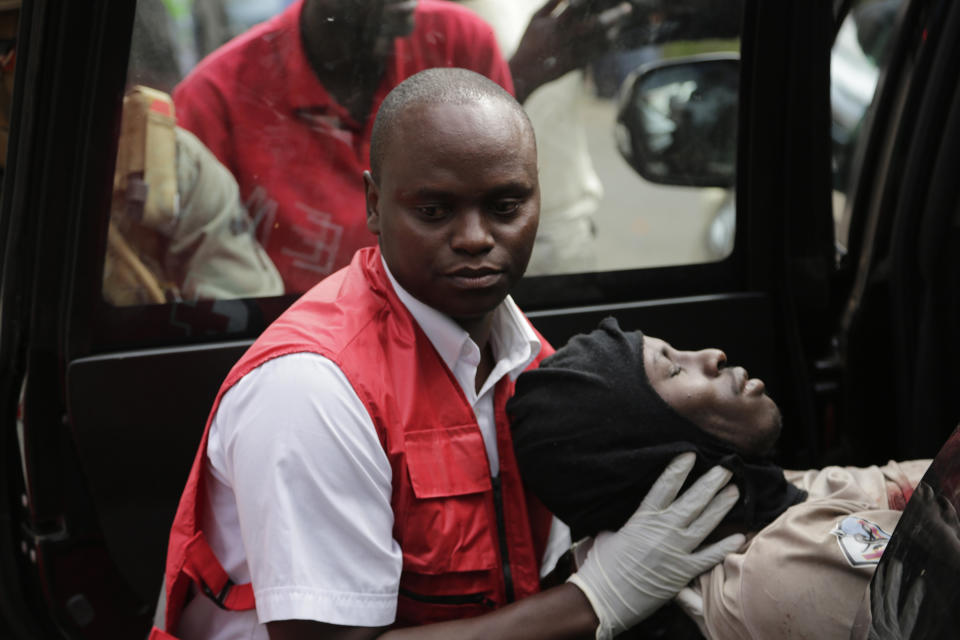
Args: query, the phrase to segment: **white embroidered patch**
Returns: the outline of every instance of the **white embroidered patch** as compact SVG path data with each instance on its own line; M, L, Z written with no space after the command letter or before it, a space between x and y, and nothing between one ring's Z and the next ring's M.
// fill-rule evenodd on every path
M836 536L841 550L850 565L854 567L877 565L883 553L890 538L890 534L882 530L879 525L862 518L848 516L840 521L830 533Z

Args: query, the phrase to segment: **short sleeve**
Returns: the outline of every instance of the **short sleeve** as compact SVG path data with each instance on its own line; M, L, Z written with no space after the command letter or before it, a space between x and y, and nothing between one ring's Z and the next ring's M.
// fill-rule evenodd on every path
M394 621L402 560L400 547L392 537L391 469L368 414L340 369L327 359L315 354L292 354L267 362L248 374L224 396L211 429L208 454L214 476L234 491L238 531L220 533L240 538L254 589L259 621L306 619L344 625L380 626Z

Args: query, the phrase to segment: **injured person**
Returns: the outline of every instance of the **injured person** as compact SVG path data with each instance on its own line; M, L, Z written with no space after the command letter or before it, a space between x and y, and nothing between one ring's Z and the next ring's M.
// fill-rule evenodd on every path
M747 542L713 569L695 579L675 600L708 639L847 638L881 555L906 503L931 461L894 462L862 468L831 466L820 470L786 471L770 458L781 427L780 412L759 379L751 379L742 367L728 366L721 350L679 351L661 339L621 330L614 318L607 318L592 333L576 336L538 368L521 375L508 406L517 458L525 483L553 513L570 526L575 540L617 530L635 509L665 466L678 454L688 452L697 458L688 482L717 463L732 470L741 498L719 527L747 533Z

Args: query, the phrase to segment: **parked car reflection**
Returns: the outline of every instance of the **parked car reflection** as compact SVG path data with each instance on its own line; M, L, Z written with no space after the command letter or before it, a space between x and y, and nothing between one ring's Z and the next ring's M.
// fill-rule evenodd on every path
M703 192L704 206L714 210L704 241L711 259L721 259L731 253L736 221L734 159L727 156L736 152L736 100L738 89L737 54L699 56L656 62L642 66L627 77L622 87L615 132L618 150L636 172L654 183L720 188ZM846 224L844 213L853 157L861 131L861 124L875 94L889 45L894 22L903 0L856 3L840 24L831 52L831 140L834 183L833 204L836 236L842 250L846 243ZM721 74L721 60L726 60L731 69Z

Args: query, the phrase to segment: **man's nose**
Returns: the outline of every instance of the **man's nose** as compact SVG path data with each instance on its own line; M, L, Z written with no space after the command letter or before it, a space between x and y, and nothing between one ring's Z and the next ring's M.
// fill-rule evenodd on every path
M471 208L458 213L453 229L451 240L451 246L454 250L472 254L485 253L494 247L494 240L483 212L475 208Z

